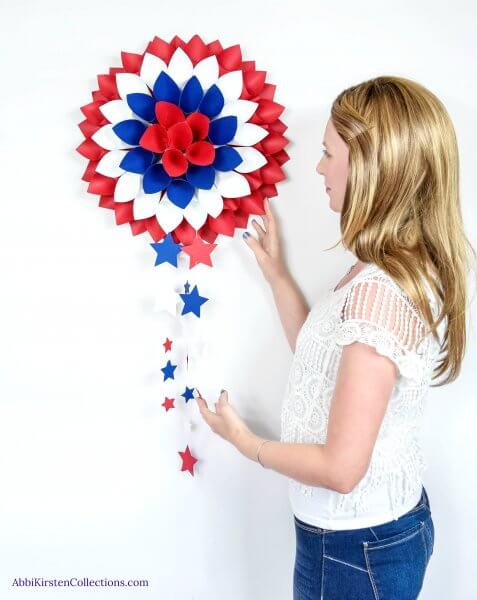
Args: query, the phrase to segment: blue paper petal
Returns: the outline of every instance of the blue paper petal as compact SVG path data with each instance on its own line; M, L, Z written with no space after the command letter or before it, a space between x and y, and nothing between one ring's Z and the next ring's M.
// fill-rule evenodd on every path
M210 122L208 135L209 139L213 144L218 145L226 144L232 140L237 130L238 121L236 116L230 115L231 116L222 117Z
M201 84L196 76L192 76L187 83L182 91L179 104L181 109L186 113L190 113L196 111L203 97L203 90Z
M154 153L141 147L136 147L126 153L119 166L126 171L139 174L144 174L151 165L154 158Z
M143 119L147 121L151 122L155 120L155 100L150 96L146 94L142 93L130 93L132 94L127 94L126 99L128 105L134 113Z
M182 179L174 179L169 185L167 189L167 194L170 201L180 208L184 208L188 205L192 198L194 193L194 189L192 185L188 182Z
M143 180L143 186L144 192L149 194L158 192L167 188L167 187L171 182L172 180L165 170L162 164L154 164L145 172Z
M215 169L211 166L204 166L190 165L186 175L187 179L193 187L204 189L211 189L214 183L215 179Z
M199 112L204 114L210 118L217 116L222 110L224 106L224 98L219 88L214 83L207 91L204 96L199 106Z
M232 147L228 146L222 146L215 149L215 159L213 165L214 168L221 171L230 171L234 169L243 162L243 160L239 153Z
M126 143L132 145L138 145L139 141L143 134L146 129L146 125L139 121L135 119L127 119L129 120L122 121L114 125L112 129L118 137Z
M161 71L153 86L153 94L157 101L166 101L178 104L181 92L180 89L176 83L165 71Z

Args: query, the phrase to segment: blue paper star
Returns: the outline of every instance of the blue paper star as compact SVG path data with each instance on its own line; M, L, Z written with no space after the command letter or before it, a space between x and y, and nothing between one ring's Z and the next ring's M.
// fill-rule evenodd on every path
M177 256L181 250L181 245L175 243L172 236L169 232L161 242L157 243L151 243L151 245L157 253L155 265L156 266L165 262L168 262L175 267L177 267Z
M188 400L195 398L194 397L193 393L194 389L195 388L188 388L186 385L185 390L185 392L180 396L183 396L187 404Z
M181 314L183 315L192 312L198 317L200 317L200 309L201 305L208 301L208 298L200 296L198 292L197 285L193 287L192 292L184 294L179 294L184 302L184 306Z
M164 380L162 381L166 381L168 378L173 379L174 379L174 371L177 367L177 365L172 365L170 360L169 359L165 367L161 368L161 372L162 370L164 374Z
M189 294L190 289L190 285L188 281L186 281L186 283L184 285L184 289L186 294Z

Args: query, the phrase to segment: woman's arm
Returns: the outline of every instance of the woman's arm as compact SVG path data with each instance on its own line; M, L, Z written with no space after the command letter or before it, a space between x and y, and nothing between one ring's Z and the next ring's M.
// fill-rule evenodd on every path
M283 276L277 277L270 283L278 313L286 336L292 351L294 352L296 343L297 336L309 312L309 307L300 289L290 274L284 274Z
M335 389L331 404L325 444L268 442L260 449L260 461L264 466L305 484L326 487L342 493L350 493L367 472L380 428L397 375L397 369L392 360L377 353L374 348L364 343L356 342L343 347ZM264 438L243 429L238 436L235 444L238 450L249 459L257 461L257 450Z
M253 218L252 223L258 235L258 240L252 237L248 232L244 232L244 239L253 252L265 278L271 286L275 302L283 328L292 351L294 351L298 333L308 314L309 307L299 287L287 269L281 250L277 224L269 205L268 199L264 200L265 215L262 216L264 228Z

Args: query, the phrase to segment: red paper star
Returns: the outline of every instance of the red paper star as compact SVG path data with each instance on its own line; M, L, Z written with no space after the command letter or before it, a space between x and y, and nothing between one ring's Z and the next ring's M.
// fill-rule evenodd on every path
M189 268L194 267L197 263L202 263L212 267L212 262L210 256L211 253L215 248L218 245L214 243L207 243L197 236L191 244L182 246L182 251L189 255L190 261Z
M184 452L178 451L182 459L182 466L181 471L187 470L193 475L194 464L199 461L191 454L188 444Z
M171 349L172 341L167 338L166 337L166 341L163 343L164 349L165 347L165 352L170 351Z
M165 401L161 405L165 407L166 412L171 408L175 408L174 403L174 399L165 397Z

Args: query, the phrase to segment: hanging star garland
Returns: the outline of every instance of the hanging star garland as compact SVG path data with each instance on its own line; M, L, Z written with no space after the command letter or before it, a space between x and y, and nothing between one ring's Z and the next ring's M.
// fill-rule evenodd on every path
M185 391L180 395L184 397L186 403L191 399L195 398L194 397L193 391L194 393L194 388L190 388L186 386L185 389Z
M186 471L186 470L190 472L193 477L194 473L194 463L198 462L197 458L192 455L190 451L188 444L185 451L183 452L180 451L178 452L182 459L182 464L181 471Z
M165 348L165 352L171 351L172 341L167 338L163 344L164 348Z
M174 403L174 399L172 398L165 397L165 401L161 404L163 405L167 413L168 409L175 408Z
M170 233L164 239L164 240L158 243L151 243L151 245L157 253L155 264L155 266L162 264L167 262L177 268L177 256L181 250L181 245L174 242L174 241Z
M217 244L205 242L198 237L197 236L191 244L183 246L182 251L187 254L190 258L189 268L192 268L198 264L201 263L212 267L211 252L216 248Z
M203 304L209 300L208 298L199 295L197 286L196 284L190 293L179 294L183 301L184 301L184 305L181 314L184 315L192 312L194 314L198 317L202 316L200 315L200 309Z
M173 365L169 359L166 365L166 366L161 369L164 375L164 382L168 379L174 379L174 372L177 367L177 365Z

